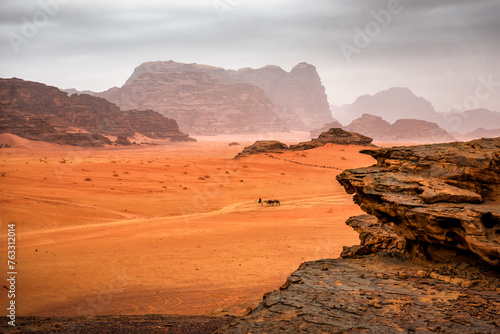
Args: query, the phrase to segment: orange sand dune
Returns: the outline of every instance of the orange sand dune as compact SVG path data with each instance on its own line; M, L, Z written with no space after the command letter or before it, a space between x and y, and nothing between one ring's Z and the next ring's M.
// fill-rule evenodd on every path
M26 142L18 147L0 149L0 210L2 236L7 234L7 224L15 222L17 237L17 315L61 316L66 315L174 313L179 314L240 314L247 306L255 306L266 292L278 288L302 261L338 256L343 246L358 243L358 235L343 223L349 216L359 214L360 210L334 179L340 170L310 166L319 165L344 169L373 164L373 158L358 153L361 147L329 146L308 151L274 154L277 159L262 155L236 160L231 159L246 145L229 147L227 143L211 142L94 150ZM257 198L281 200L281 206L258 205ZM7 290L2 288L2 307L6 306ZM7 254L6 244L2 241L0 254ZM1 276L5 283L6 271Z

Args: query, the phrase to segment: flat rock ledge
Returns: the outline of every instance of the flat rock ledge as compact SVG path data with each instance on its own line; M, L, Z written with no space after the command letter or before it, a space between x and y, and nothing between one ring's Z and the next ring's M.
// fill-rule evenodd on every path
M287 280L281 288L265 295L260 305L245 317L220 328L216 333L379 333L500 333L500 273L491 267L479 267L472 263L460 262L453 264L441 264L426 262L418 264L403 257L400 253L393 252L387 253L382 252L356 258L328 259L303 263Z

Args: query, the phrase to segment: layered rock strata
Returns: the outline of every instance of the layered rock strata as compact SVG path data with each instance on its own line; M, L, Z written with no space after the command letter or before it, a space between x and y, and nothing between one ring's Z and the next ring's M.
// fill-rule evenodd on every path
M396 233L407 241L408 252L436 259L448 259L451 253L464 252L478 255L481 259L494 266L500 266L500 138L453 143L389 148L360 151L377 159L377 164L371 167L347 170L340 174L337 179L344 187L348 193L354 194L354 201L367 213L375 216L381 223L392 223Z
M346 223L360 233L360 245L345 247L340 259L326 259L302 264L279 289L266 294L259 306L244 317L219 330L218 333L451 333L497 333L500 329L500 274L498 267L500 240L499 211L500 189L500 137L468 142L366 150L361 151L376 158L377 165L344 171L337 178L363 210L370 214L352 217Z
M246 133L284 132L291 130L309 130L320 126L333 120L330 113L324 88L314 66L304 63L299 64L288 72L276 66L267 66L257 70L246 68L236 71L206 65L177 63L172 61L145 63L137 67L131 76L123 86L110 89L97 95L115 103L123 109L152 109L177 120L181 129L192 134L207 135Z
M0 79L0 132L11 133L28 139L80 146L100 146L111 143L107 136L116 136L133 137L137 133L154 139L169 139L173 141L188 141L193 139L179 131L176 121L151 110L136 111L138 110L124 111L120 110L117 106L101 98L83 94L69 96L55 87L51 87L40 83L25 81L18 79Z

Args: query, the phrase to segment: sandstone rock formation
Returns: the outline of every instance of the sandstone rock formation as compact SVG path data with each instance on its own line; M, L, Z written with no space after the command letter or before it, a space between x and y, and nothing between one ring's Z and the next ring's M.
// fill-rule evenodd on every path
M115 105L101 98L85 95L75 95L69 96L55 87L47 86L43 84L15 79L0 79L0 132L15 134L24 138L78 146L99 146L112 143L106 136L119 136L132 137L137 133L152 138L180 141L194 140L180 131L175 120L169 119L151 110L139 111L122 111Z
M240 77L244 78L246 82L257 86L264 90L269 97L279 108L279 114L291 130L310 130L333 121L325 92L325 88L321 85L321 80L314 66L303 62L298 64L288 73L277 66L268 66L255 70L247 68L241 69L237 72Z
M334 128L341 128L343 127L342 124L335 120L332 122L324 125L320 128L316 129L310 131L310 137L313 138L317 138L322 134L320 133L327 132L329 129Z
M114 88L96 95L115 103L123 109L152 109L177 120L181 129L192 134L209 135L243 133L283 132L292 129L310 130L332 120L323 86L314 66L303 63L299 64L289 73L276 66L268 66L255 70L246 68L237 71L204 65L179 63L169 61L145 63L137 67L132 75L121 88Z
M278 141L272 140L265 140L261 141L257 141L253 144L244 148L243 151L238 154L234 159L245 157L256 154L265 153L279 153L288 150L288 146L285 144Z
M336 178L350 193L355 193L354 201L369 214L350 218L347 223L360 233L360 245L345 247L341 259L328 259L303 263L278 290L265 294L260 305L245 316L218 330L217 333L447 333L496 333L500 331L500 274L498 270L500 242L500 138L478 140L470 142L388 148L363 151L377 159L377 165L345 171Z
M417 142L434 143L455 141L456 140L453 136L442 129L437 124L422 120L412 119L399 119L393 125L378 116L363 114L361 117L354 120L348 126L342 127L347 130L357 132L370 137L379 142Z
M338 259L328 259L303 263L287 280L280 289L266 294L259 306L248 315L220 329L215 333L291 333L451 333L497 333L500 327L498 316L500 309L500 275L492 269L477 267L470 263L456 263L452 265L443 265L424 262L417 264L393 254L378 254L358 258Z
M360 244L349 247L345 246L340 256L344 258L383 252L391 251L403 253L406 247L406 242L404 238L397 235L394 230L394 224L390 222L390 223L381 224L375 216L364 214L365 215L356 216L349 218L346 222L347 225L352 227L355 231L359 233Z
M349 193L355 194L354 199L363 211L375 216L383 223L393 223L396 233L406 239L408 251L414 255L424 255L432 259L447 259L452 254L463 252L475 254L488 263L496 266L500 266L500 138L453 143L389 148L361 151L377 159L377 164L371 167L343 171L337 178Z
M289 147L285 144L278 141L257 141L252 145L247 147L235 157L235 159L244 157L255 154L266 153L280 153L289 150L295 151L300 150L307 150L316 148L327 144L346 145L358 145L362 146L373 147L371 143L372 139L353 132L348 132L338 128L333 128L323 133L317 138L307 142L303 142Z
M374 146L371 143L373 139L354 132L349 132L339 128L332 128L327 131L320 134L318 138L313 139L308 142L302 142L296 145L291 145L290 148L292 150L306 150L311 149L322 146L326 144L347 145Z

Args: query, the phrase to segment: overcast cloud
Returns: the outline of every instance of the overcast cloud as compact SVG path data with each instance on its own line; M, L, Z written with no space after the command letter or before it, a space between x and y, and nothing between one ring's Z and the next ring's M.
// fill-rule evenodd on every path
M494 110L500 111L500 67L497 60L500 50L500 1L442 0L377 0L371 1L349 0L190 0L182 1L13 0L0 0L0 77L17 77L65 88L100 91L123 85L135 67L146 61L165 60L205 64L235 69L246 67L258 68L270 64L279 65L288 71L299 62L304 61L316 65L331 104L340 105L351 102L361 94L371 94L395 86L405 86L432 102L438 111L446 111L465 102ZM478 86L485 85L483 81L490 82L489 87L478 89L482 93L477 97Z

